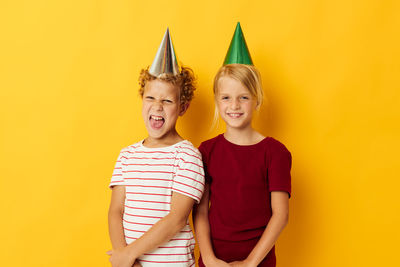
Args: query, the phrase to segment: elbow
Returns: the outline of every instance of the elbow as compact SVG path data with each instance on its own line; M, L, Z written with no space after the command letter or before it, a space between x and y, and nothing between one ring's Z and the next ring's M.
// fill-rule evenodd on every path
M186 217L182 217L176 220L176 224L177 232L178 232L183 228L184 228L187 223L187 219L189 218Z
M288 225L289 221L289 213L287 213L284 215L283 222L284 226Z
M175 216L171 214L170 214L163 218L165 218L167 219L169 227L168 227L170 231L171 234L174 235L176 234L184 228L187 223L187 219L189 218L182 216ZM170 218L166 218L167 216Z
M278 213L274 213L273 216L278 222L279 220L279 224L281 224L283 228L284 227L287 226L287 225L289 221L289 213L287 212L280 212Z
M289 224L289 212L284 212L286 213L281 214L281 220L284 227L287 226L288 222Z

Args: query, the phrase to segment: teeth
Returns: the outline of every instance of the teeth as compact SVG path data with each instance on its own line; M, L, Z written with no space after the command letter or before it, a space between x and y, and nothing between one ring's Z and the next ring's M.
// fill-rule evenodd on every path
M243 114L239 113L229 113L227 114L231 117L237 118L241 116Z
M163 120L163 117L159 116L157 116L151 115L151 119L158 121Z

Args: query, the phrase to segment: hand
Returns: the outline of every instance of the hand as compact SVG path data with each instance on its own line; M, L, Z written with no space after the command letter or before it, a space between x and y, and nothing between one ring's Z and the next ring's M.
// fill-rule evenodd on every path
M250 264L248 261L244 260L242 261L238 261L230 262L229 264L230 266L239 267L254 267L252 266L256 267L257 265Z
M127 247L123 247L121 248L115 249L107 252L108 255L110 255L109 261L111 262L112 266L113 267L130 267L135 266L134 264L136 259L131 256Z
M211 261L206 263L204 263L206 267L230 267L231 265L224 261L217 258L216 258Z

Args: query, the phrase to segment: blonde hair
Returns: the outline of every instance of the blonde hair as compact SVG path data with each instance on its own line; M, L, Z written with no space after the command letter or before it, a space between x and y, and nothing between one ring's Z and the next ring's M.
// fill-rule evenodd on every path
M194 92L196 89L196 81L193 70L191 68L182 66L181 68L181 72L177 75L168 74L164 74L158 77L153 76L149 72L149 67L141 70L139 77L139 86L140 84L139 93L141 97L143 97L144 91L145 86L147 82L158 79L167 82L171 83L178 86L180 90L180 104L186 104L190 102L194 96Z
M263 104L263 91L260 73L255 67L251 65L239 64L229 64L221 67L217 73L214 79L213 90L215 98L218 92L218 84L219 80L223 77L229 77L234 79L238 81L243 84L243 86L247 88L252 96L256 98L257 102L256 110ZM215 108L213 127L215 126L219 116L217 108Z

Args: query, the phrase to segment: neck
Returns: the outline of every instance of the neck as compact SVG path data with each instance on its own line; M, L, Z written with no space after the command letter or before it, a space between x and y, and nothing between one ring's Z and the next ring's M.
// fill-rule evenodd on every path
M224 137L229 141L235 144L242 145L250 145L255 144L259 142L263 139L265 138L265 137L255 130L250 126L242 129L232 128L227 128L225 134L224 132Z
M173 145L183 140L183 138L175 131L165 136L163 136L159 138L157 138L149 136L148 137L144 139L143 144L144 146L152 148L159 147L165 147Z

